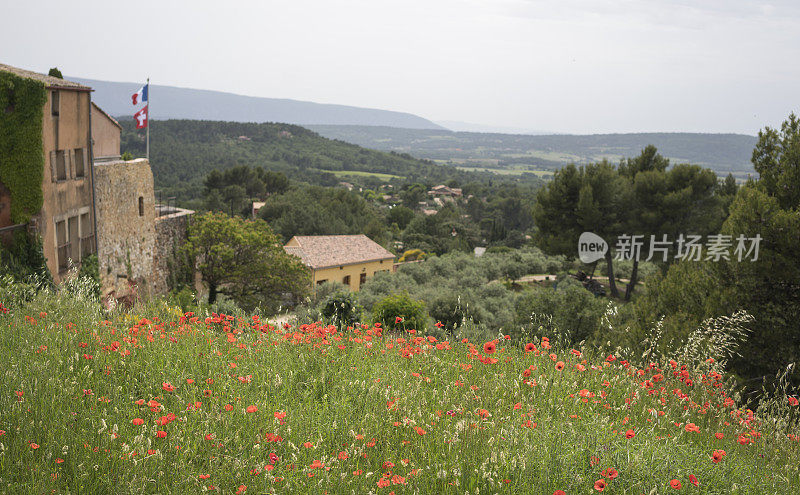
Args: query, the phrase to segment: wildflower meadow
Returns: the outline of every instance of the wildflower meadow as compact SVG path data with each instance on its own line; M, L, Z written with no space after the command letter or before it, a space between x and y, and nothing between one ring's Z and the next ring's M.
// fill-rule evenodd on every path
M275 326L260 317L184 314L162 302L104 314L80 298L50 295L0 309L0 493L376 493L510 493L552 494L627 493L798 493L800 454L797 398L786 395L763 401L756 413L741 406L711 358L691 366L673 360L637 366L622 354L599 355L587 349L560 347L539 336L520 343L502 336L482 342L420 334L411 328L390 332L374 324L341 328L315 323Z

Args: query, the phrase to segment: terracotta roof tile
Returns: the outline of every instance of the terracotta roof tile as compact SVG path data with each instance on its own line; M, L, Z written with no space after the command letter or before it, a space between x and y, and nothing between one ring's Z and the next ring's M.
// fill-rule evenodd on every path
M8 72L23 78L34 79L42 82L48 87L53 87L79 90L90 91L91 87L75 82L64 79L61 79L47 75L14 67L0 63L0 71Z
M290 254L300 257L305 264L314 269L353 264L388 259L394 259L394 255L370 239L365 235L354 235L302 236L296 236L291 239L298 244L294 246L285 246L284 249Z

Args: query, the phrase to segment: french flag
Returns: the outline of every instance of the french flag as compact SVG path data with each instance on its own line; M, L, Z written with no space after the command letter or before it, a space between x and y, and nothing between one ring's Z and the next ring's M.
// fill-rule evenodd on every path
M135 93L132 96L132 105L136 105L142 102L148 102L148 88L149 84L146 84Z

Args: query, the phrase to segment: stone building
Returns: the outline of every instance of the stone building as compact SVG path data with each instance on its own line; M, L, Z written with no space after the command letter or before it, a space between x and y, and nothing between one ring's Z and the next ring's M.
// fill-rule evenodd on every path
M347 286L353 291L359 290L366 280L379 272L390 272L393 268L394 255L364 234L356 235L294 236L284 247L285 251L300 258L312 271L312 288L327 281L340 282Z
M44 84L47 94L43 109L42 144L44 153L43 206L28 224L13 225L10 214L11 196L0 176L0 239L15 229L26 227L41 234L48 267L56 283L62 281L72 267L78 265L85 256L97 252L103 295L107 297L123 297L167 292L170 273L170 260L176 248L185 239L188 220L194 211L175 208L165 208L155 204L153 176L149 162L144 159L125 161L120 160L121 127L119 123L91 101L91 88L77 83L0 64L0 69L16 77L35 80Z
M120 160L121 132L122 128L120 124L98 106L92 102L91 122L93 162L116 160Z
M145 158L131 161L96 161L94 166L96 197L96 210L98 222L98 254L100 277L104 295L122 296L128 294L135 286L138 291L147 290L152 283L155 240L155 226L156 210L154 198L153 177L149 163Z
M96 251L95 223L93 203L94 198L90 157L91 143L91 88L78 83L1 64L0 71L25 79L32 79L44 84L47 96L42 113L42 134L41 139L44 157L44 171L42 183L43 204L39 212L32 216L27 227L41 236L48 268L58 284L72 266L80 264L82 258ZM0 229L19 227L10 223L10 219L3 216L0 208ZM10 203L7 194L0 204ZM8 189L4 185L0 191Z

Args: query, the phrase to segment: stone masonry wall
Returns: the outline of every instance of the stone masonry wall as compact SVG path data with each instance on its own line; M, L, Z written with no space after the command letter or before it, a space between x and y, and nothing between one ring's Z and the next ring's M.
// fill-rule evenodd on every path
M174 258L174 252L185 242L188 223L194 211L189 210L177 209L174 213L157 217L155 221L155 244L153 268L153 290L155 294L166 294L169 290L169 280L171 273L171 263Z
M121 297L132 293L134 284L139 296L150 294L153 275L154 251L156 242L155 221L156 214L152 172L148 161L143 159L94 163L99 267L103 296Z

